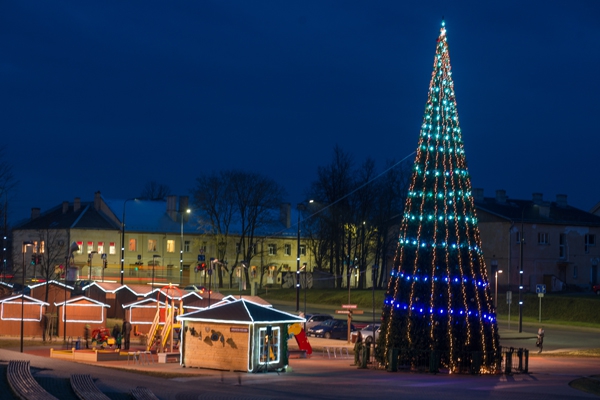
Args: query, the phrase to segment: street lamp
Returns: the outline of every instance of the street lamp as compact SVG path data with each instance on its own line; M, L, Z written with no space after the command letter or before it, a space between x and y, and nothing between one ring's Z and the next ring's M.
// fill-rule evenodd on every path
M135 198L129 198L124 201L123 208L122 226L121 237L121 263L120 280L120 284L123 285L124 281L124 266L125 232L125 217L126 205L128 201L133 200L138 200Z
M183 215L184 215L182 211L180 211L181 227L180 248L180 275L179 284L182 285L183 261L183 223L184 219ZM191 209L186 209L185 212L189 214L190 212L191 214Z
M523 303L522 299L523 283L523 255L525 239L524 238L524 216L525 206L523 206L522 213L521 223L520 240L520 255L519 278L519 327L518 332L521 333L522 331L522 325Z
M504 271L500 270L496 270L495 275L495 295L494 300L496 304L496 308L498 304L498 274L500 274Z
M34 242L26 241L23 242L22 255L23 260L22 267L23 265L22 278L21 301L21 313L20 336L20 352L23 353L24 328L24 299L26 267L25 264L25 254L27 247L32 246Z
M92 251L88 254L89 272L89 279L91 282L92 278L92 265L93 255L98 253L96 252L98 251Z
M162 257L159 255L155 254L154 256L153 254L152 269L152 282L151 284L153 290L154 288L155 268L156 262L156 259Z
M300 233L301 215L300 211L305 208L301 202L297 207L298 214L297 221L297 259L296 282L296 312L299 312L300 306L299 307L300 297L300 259L301 255L300 253L301 249L300 242Z

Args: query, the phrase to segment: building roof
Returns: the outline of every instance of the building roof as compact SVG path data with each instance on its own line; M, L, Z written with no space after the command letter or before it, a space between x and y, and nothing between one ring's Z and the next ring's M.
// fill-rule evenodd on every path
M248 301L261 305L268 307L272 307L272 304L258 296L239 295L239 299L234 295L229 295L224 297L223 297L222 301L231 302L235 301L242 298Z
M74 212L74 203L68 203L68 209L65 211L62 204L41 213L35 218L22 221L15 226L15 230L61 229L84 229L107 230L119 230L120 226L117 224L101 211L95 209L93 200L92 202L81 202L78 210Z
M502 201L492 197L486 197L475 201L475 205L478 212L483 211L505 220L517 223L522 221L529 224L535 223L540 224L566 225L585 226L600 226L600 216L595 215L586 211L564 204L559 204L556 202L549 202L529 200L506 199Z
M305 322L305 319L301 317L248 301L243 298L232 302L219 305L203 310L191 312L177 317L178 320L189 321L202 321L224 323L237 323L244 324L267 323L296 323Z

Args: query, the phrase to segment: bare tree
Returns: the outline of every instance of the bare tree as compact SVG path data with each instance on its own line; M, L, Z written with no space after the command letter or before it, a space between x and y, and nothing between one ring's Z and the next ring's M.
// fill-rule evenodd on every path
M68 234L67 230L62 230L46 228L37 230L38 246L39 264L34 266L36 276L39 267L39 278L47 282L57 279L61 275L60 265L65 264L68 245ZM48 284L46 286L44 301L48 303ZM67 266L63 265L63 270Z
M160 184L155 181L149 181L145 186L142 192L140 197L143 199L152 200L165 200L166 196L170 194L170 187L164 184Z

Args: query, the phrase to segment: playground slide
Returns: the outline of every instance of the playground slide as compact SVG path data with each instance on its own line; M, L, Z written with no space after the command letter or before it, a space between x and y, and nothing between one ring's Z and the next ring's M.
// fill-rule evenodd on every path
M288 333L293 333L296 340L298 344L300 350L305 350L307 355L312 354L312 348L306 336L301 324L297 323L289 326Z

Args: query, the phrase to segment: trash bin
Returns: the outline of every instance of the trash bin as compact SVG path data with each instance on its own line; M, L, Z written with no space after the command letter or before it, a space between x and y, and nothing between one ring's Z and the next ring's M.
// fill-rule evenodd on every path
M74 343L75 350L79 350L80 348L80 346L81 340L77 339L79 340L75 340Z
M398 361L399 349L395 348L391 348L393 349L388 350L388 362L387 371L390 372L397 372L398 368Z

